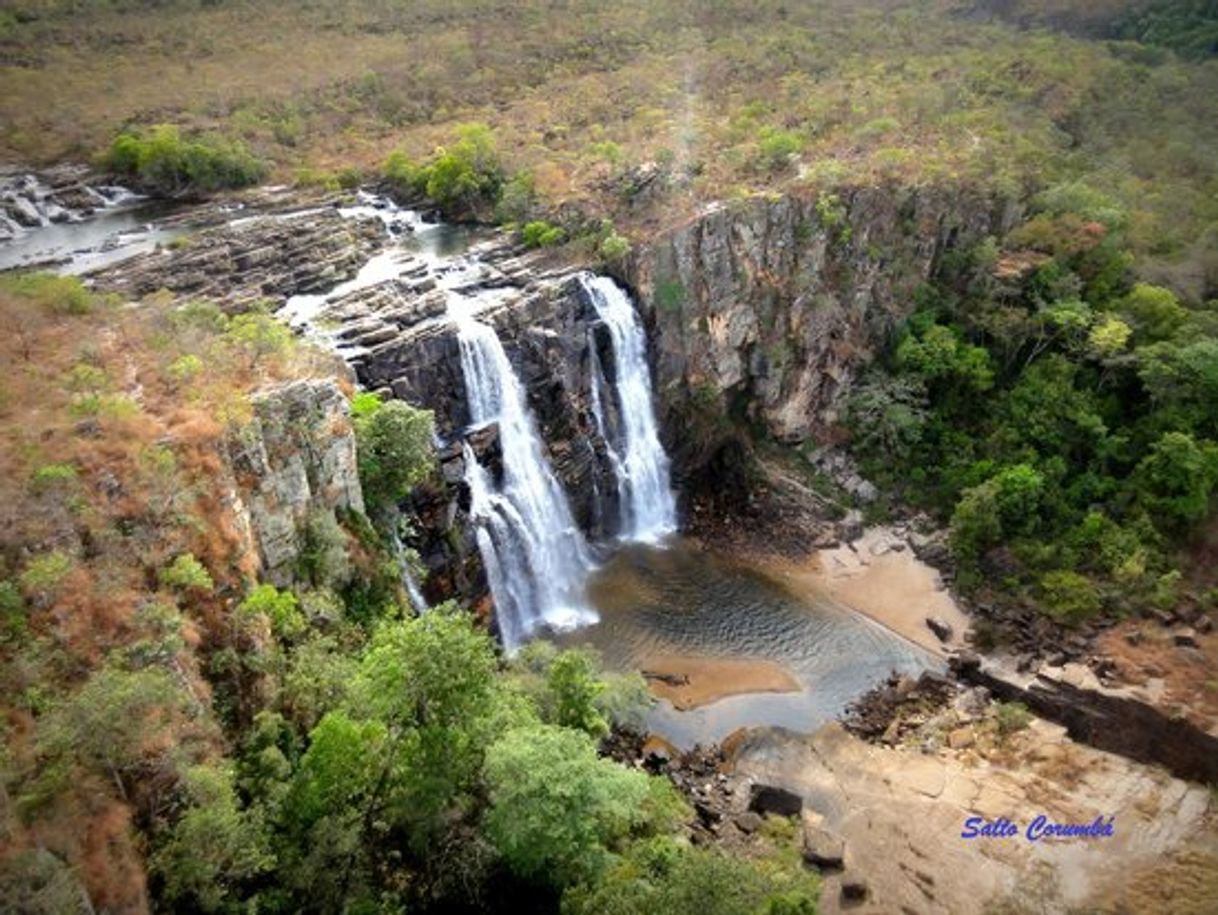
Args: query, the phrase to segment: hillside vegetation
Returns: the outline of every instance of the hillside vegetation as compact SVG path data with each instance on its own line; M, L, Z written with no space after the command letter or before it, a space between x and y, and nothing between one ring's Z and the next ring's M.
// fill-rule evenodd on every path
M962 591L1078 624L1098 615L1218 605L1213 498L1218 485L1218 78L1209 0L1157 3L715 0L11 0L0 8L0 157L25 165L84 158L154 195L208 195L272 179L346 190L374 180L400 196L429 200L451 216L513 224L523 243L620 263L657 228L686 219L708 202L798 189L834 212L835 191L857 185L967 187L1020 214L1013 232L946 256L850 396L841 437L885 493L874 513L909 504L934 512L949 530ZM271 383L339 374L262 310L227 316L215 303L125 302L94 294L73 278L7 273L0 281L0 856L0 901L20 912L290 912L515 911L524 898L539 912L811 915L817 889L783 826L763 828L755 857L735 858L684 841L690 810L671 785L597 753L610 726L635 723L648 698L639 678L608 675L593 655L533 646L511 661L455 606L412 615L390 544L404 494L436 472L429 414L358 393L340 430L354 435L367 511L309 527L293 585L263 582L220 481L225 442L250 425L252 395ZM838 225L831 241L850 251L869 242Z
M705 201L796 182L824 184L889 177L906 182L967 181L1020 192L1064 178L1083 177L1130 209L1129 243L1137 253L1191 269L1214 251L1217 62L1180 59L1161 45L1086 40L979 19L979 6L932 2L636 2L395 2L368 0L304 3L251 0L89 3L17 0L0 24L2 155L26 160L95 155L122 130L161 124L246 145L285 178L359 168L373 174L395 150L416 162L452 140L459 124L482 121L493 131L509 174L524 171L541 199L636 224L672 218ZM1092 5L1061 1L1046 15L1011 19L1053 25L1061 11L1095 10ZM638 167L657 164L661 180L640 183Z
M784 831L747 860L689 846L682 825L693 815L670 783L597 755L611 724L635 724L649 700L641 677L604 675L592 654L533 645L509 665L472 615L447 604L412 618L386 534L404 494L435 471L430 414L362 393L351 404L360 478L379 531L360 513L308 526L291 588L263 582L226 485L226 442L243 435L252 418L250 395L274 382L336 374L332 359L295 342L288 329L260 310L229 317L208 302L171 307L158 296L135 305L92 294L75 279L17 273L0 279L0 358L8 369L0 385L0 804L0 899L6 912L288 912L518 911L522 898L533 911L644 913L699 909L731 915L811 915L817 888Z

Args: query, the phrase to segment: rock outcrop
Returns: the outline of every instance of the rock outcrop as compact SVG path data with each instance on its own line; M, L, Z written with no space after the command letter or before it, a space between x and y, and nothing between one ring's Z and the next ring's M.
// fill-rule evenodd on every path
M1210 783L1218 782L1218 735L1208 733L1182 715L1176 716L1124 690L1113 689L1085 680L1092 679L1080 664L1058 669L1046 667L1035 673L1020 673L993 662L972 656L953 660L953 667L962 680L982 686L1002 700L1021 702L1038 714L1063 725L1072 739L1141 762L1161 765L1178 778Z
M99 291L114 292L135 300L164 289L178 299L200 297L212 299L230 311L239 311L255 302L267 300L277 307L292 295L323 292L352 277L383 242L384 234L380 220L346 218L333 206L293 213L260 215L201 230L173 246L142 254L92 275L92 283Z
M347 400L333 380L302 380L264 389L252 399L254 417L228 444L228 460L235 479L235 510L260 561L262 576L279 586L291 584L297 577L300 558L310 524L316 524L319 517L336 524L343 513L365 511L357 467L355 439L348 417Z
M949 251L964 250L1012 225L1019 212L1014 204L955 190L870 187L844 191L841 195L762 197L716 207L664 234L639 251L623 271L623 277L636 291L654 329L656 373L663 409L660 421L677 464L692 465L707 459L707 451L677 433L708 410L753 422L781 441L825 440L840 417L841 400L856 373L881 347L893 329L913 311L915 289L934 274Z
M126 194L123 189L104 185L96 181L87 168L69 165L56 167L39 174L20 173L0 174L0 243L22 236L24 231L60 223L81 221L98 210L109 206Z

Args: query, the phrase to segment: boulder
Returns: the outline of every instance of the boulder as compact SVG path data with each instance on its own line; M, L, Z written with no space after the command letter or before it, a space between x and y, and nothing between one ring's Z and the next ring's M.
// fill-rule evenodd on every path
M760 784L754 784L751 789L748 809L759 814L770 814L787 817L799 815L803 808L802 798L797 794L789 790L775 786Z
M757 831L761 827L763 820L761 815L752 811L747 811L736 816L733 821L739 830L747 834L751 834Z
M946 742L951 749L965 749L971 747L975 742L975 737L972 728L966 726L954 729L948 734Z
M1173 641L1176 646L1183 647L1195 648L1199 647L1196 631L1191 628L1186 628L1178 631L1173 634Z
M821 870L840 869L844 866L845 854L845 843L841 838L820 827L804 823L802 855L807 863Z
M941 642L946 643L950 641L953 635L954 631L950 624L938 617L931 616L925 619L926 625Z
M868 883L862 876L852 873L842 876L840 894L843 902L855 903L863 901L867 898L869 891Z

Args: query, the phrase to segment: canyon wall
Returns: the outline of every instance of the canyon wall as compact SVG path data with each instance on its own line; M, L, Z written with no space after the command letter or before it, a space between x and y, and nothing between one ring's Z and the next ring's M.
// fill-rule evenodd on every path
M228 486L230 508L249 555L255 558L259 577L283 587L294 583L299 577L301 554L307 543L310 525L325 524L336 528L345 512L365 512L356 458L356 442L348 416L348 402L335 381L326 379L296 381L261 390L252 397L253 417L227 440L226 463L231 476Z
M756 197L715 207L660 236L638 251L621 272L622 279L634 289L652 327L662 427L678 465L688 470L707 458L708 449L684 440L680 430L705 425L706 411L729 414L786 443L830 438L851 381L913 309L915 290L935 273L948 251L967 251L988 235L1002 235L1020 216L1017 204L956 189L867 187L830 195Z

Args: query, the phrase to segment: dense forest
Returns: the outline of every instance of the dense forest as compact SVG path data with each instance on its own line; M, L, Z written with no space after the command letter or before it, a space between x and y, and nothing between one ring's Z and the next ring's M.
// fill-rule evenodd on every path
M1064 626L1186 607L1218 609L1218 108L1218 5L1210 0L1151 2L739 2L124 0L11 0L0 5L0 153L17 163L86 160L113 180L176 203L270 182L335 195L371 184L460 221L499 225L525 248L606 267L620 266L657 231L722 202L789 193L814 198L833 245L866 247L840 219L840 197L858 186L968 188L1017 216L1009 233L945 255L849 391L834 435L882 495L865 509L873 522L924 510L948 531L957 589L976 602L1041 612ZM652 701L642 676L607 671L593 652L535 643L508 659L470 609L448 604L413 614L394 553L409 495L439 478L430 413L357 391L330 356L299 340L264 308L235 313L207 300L173 308L153 294L139 309L70 277L0 273L0 691L0 913L129 912L324 912L813 913L819 877L804 867L793 822L770 816L750 856L689 843L684 826L698 816L669 780L613 760L609 735L637 726ZM268 385L340 377L366 510L311 517L292 580L272 585L238 551L220 453L252 420L251 396ZM1005 634L981 619L976 643L993 648ZM732 432L750 450L756 430L742 420Z

